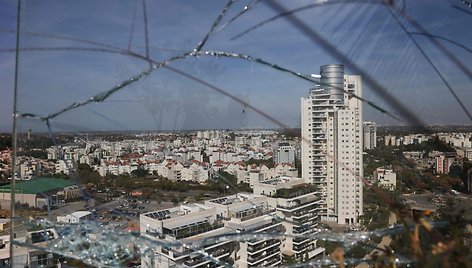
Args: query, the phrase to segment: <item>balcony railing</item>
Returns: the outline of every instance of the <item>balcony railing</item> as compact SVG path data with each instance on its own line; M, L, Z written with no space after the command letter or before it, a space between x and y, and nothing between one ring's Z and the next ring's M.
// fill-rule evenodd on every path
M279 198L285 198L287 199L292 198L311 193L317 191L317 187L314 186L310 184L311 185L306 185L298 187L296 187L288 189L278 189L275 194L274 197Z
M164 234L170 235L176 238L176 239L180 239L196 235L220 228L224 226L224 223L221 221L217 221L212 224L208 222L206 222L194 225L190 225L178 228L172 229L164 228Z
M234 213L236 214L233 216L241 220L242 221L246 221L254 218L257 217L275 212L275 209L271 208L259 208L257 209L246 211Z
M278 248L274 248L274 249L262 252L255 256L248 256L247 260L248 260L249 263L256 264L262 261L267 258L271 257L274 255L276 256L277 253L279 253L279 258L280 256L280 249Z
M223 246L206 252L214 258L219 258L225 255L229 255L234 249L233 247L229 246ZM193 267L197 266L203 263L208 261L208 260L202 257L198 257L196 258L190 259L185 261L184 264L188 266Z
M247 251L250 252L256 252L260 250L271 246L271 245L281 242L277 239L268 239L270 240L260 241L264 243L262 243L255 245L248 245L248 247Z
M310 232L311 231L315 231L313 227L309 226L305 226L307 227L294 227L293 232L295 234L305 234Z
M305 244L305 243L313 241L313 239L311 239L304 237L298 237L293 239L293 244L298 245Z
M280 246L281 242L278 240L271 240L271 242L267 242L257 246L252 246L251 248L249 245L247 250L249 255L255 255L261 253L258 251L265 250L272 249L272 248Z

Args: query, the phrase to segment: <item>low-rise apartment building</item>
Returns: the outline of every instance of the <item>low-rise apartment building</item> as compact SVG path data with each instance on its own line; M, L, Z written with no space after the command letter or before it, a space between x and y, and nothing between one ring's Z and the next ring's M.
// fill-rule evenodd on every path
M141 235L157 242L156 247L142 257L142 267L218 267L229 264L239 268L277 266L282 264L284 256L297 260L319 257L325 249L317 246L317 240L310 236L318 233L318 223L320 219L319 211L325 208L315 187L298 178L283 177L259 182L254 185L255 194L241 193L205 201L203 204L183 204L178 207L147 213L140 215L140 225ZM271 234L261 236L257 234Z
M279 237L255 238L242 237L240 240L233 237L239 234L252 233L276 233L280 234L284 233L283 224L274 217L275 209L269 206L267 197L253 194L238 194L206 201L204 204L187 204L169 209L147 213L140 215L140 225L141 235L156 241L156 246L150 254L145 255L142 259L142 267L218 267L225 263L239 267L276 266L282 262L282 241ZM196 246L212 257L206 256L195 250Z

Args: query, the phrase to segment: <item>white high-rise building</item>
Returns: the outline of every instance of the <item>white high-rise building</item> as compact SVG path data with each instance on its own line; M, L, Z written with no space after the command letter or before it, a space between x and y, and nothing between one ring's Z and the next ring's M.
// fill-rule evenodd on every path
M285 163L294 164L295 160L295 150L293 146L292 146L287 142L283 142L278 144L278 146L276 156L276 163L278 164Z
M325 203L322 219L336 222L340 224L354 224L359 222L359 216L363 214L363 200L362 191L363 183L359 176L363 175L362 146L362 102L346 92L361 96L362 88L360 75L344 75L344 65L325 65L321 67L320 84L310 91L309 96L301 99L302 153L302 177L308 181L319 186L319 191L323 193L320 197Z
M377 130L377 126L375 122L364 122L363 125L363 148L367 150L370 150L375 148L377 144L376 138L377 140L376 134Z

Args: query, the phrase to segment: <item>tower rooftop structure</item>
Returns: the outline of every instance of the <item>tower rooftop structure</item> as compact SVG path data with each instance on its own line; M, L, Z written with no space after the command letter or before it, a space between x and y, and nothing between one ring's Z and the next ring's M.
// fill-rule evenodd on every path
M337 100L342 103L344 98L344 65L340 64L331 64L329 65L322 65L320 68L320 85L324 90L330 97L328 98L332 99Z

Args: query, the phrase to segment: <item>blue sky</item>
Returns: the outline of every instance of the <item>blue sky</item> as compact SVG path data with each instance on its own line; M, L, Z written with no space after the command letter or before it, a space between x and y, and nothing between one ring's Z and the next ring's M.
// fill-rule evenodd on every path
M427 124L470 124L469 120L429 65L384 7L377 4L352 3L327 5L295 14L369 73ZM94 103L65 113L52 121L56 131L125 130L180 130L187 129L276 127L273 123L247 108L212 90L168 70L160 68L144 79L121 90L102 103ZM145 70L148 66L146 62L129 56L98 52L57 50L53 51L20 51L18 106L19 112L43 115L55 112L72 103L85 100ZM136 10L131 50L143 54L145 42L141 1L68 1L58 0L23 1L21 31L63 36L104 43L127 49L130 38L135 6ZM211 83L257 107L288 126L299 126L300 100L312 85L308 82L264 66L236 59L202 57L174 61L173 66ZM340 62L282 19L275 20L234 41L230 39L236 34L276 14L262 1L227 27L211 35L203 50L215 50L248 54L305 74L318 73L320 65ZM226 1L147 1L150 54L153 59L160 61L196 47L224 6ZM471 15L452 6L461 6L460 0L440 1L408 1L406 12L430 32L472 47ZM468 108L472 110L472 93L470 80L446 57L425 38L417 35L418 41ZM11 124L14 53L2 51L0 55L0 131L10 131ZM23 34L20 41L20 47L76 47L95 48L91 45ZM0 30L15 30L16 20L16 0L0 0ZM407 124L398 122L364 105L364 119L376 121L380 124ZM362 96L397 114L396 108L365 85ZM472 55L465 50L447 43L441 43L470 68L472 64ZM0 31L0 49L6 49L15 47L15 34ZM19 125L20 131L31 127L35 131L44 131L44 122L21 119ZM223 23L243 9L251 1L235 1ZM314 1L280 1L288 8L300 7Z

